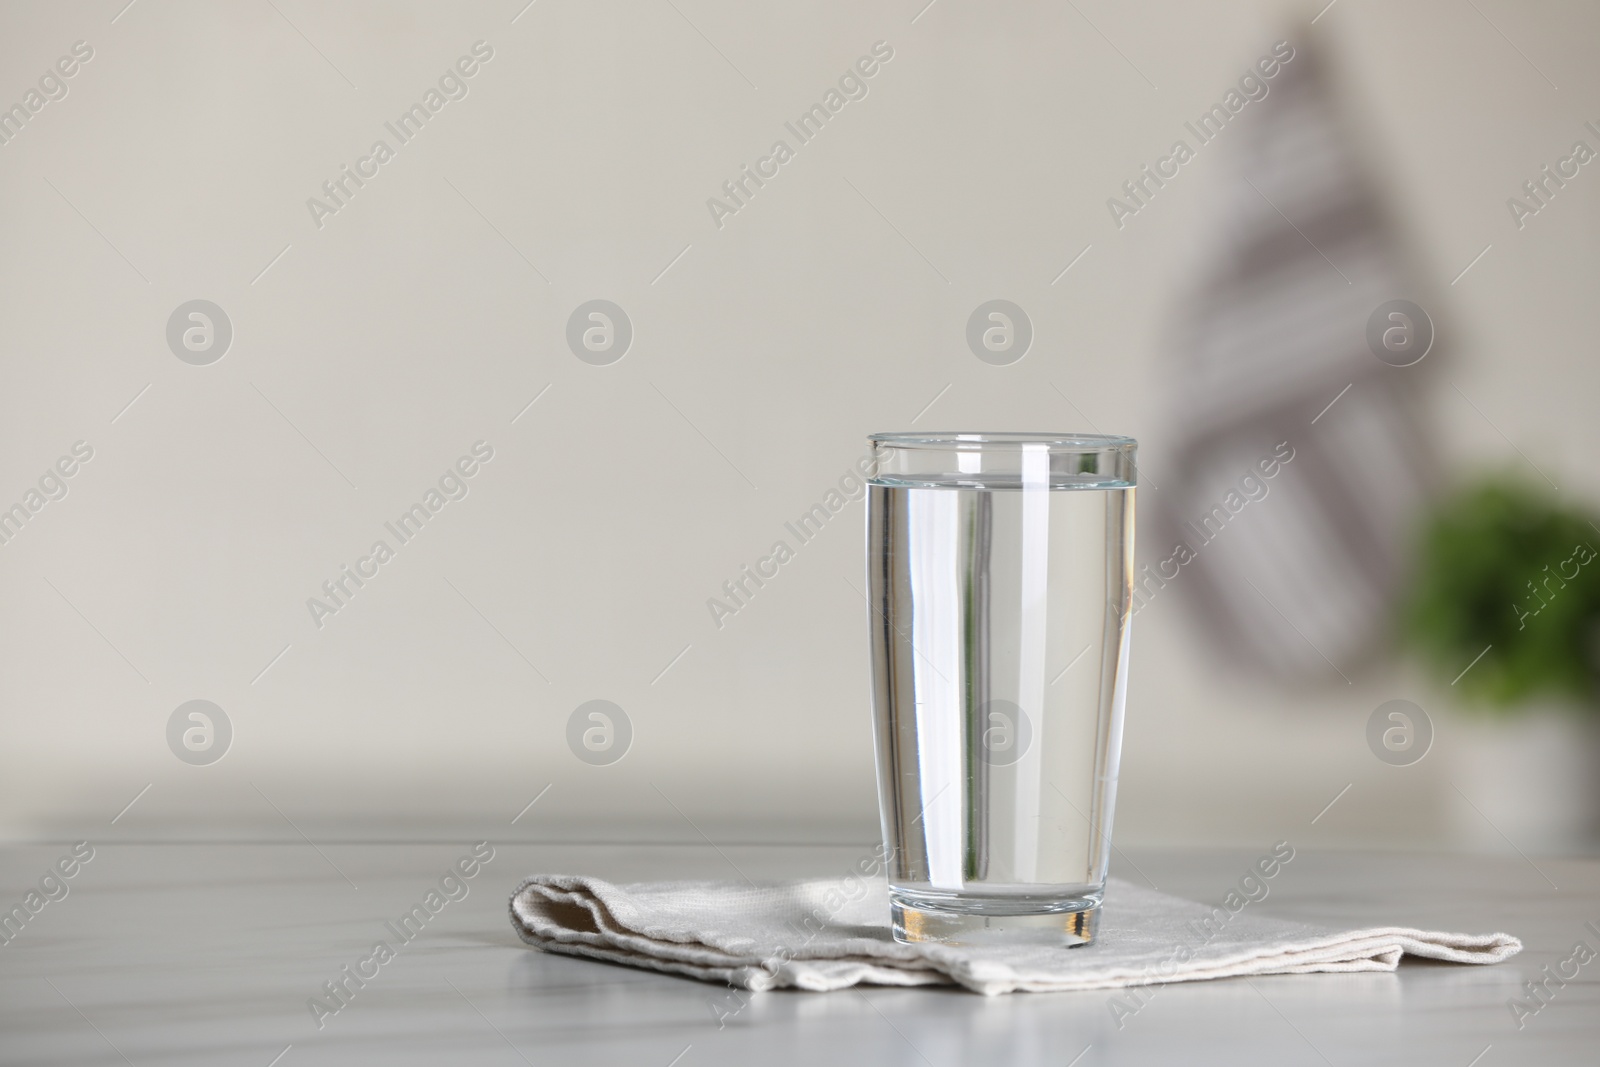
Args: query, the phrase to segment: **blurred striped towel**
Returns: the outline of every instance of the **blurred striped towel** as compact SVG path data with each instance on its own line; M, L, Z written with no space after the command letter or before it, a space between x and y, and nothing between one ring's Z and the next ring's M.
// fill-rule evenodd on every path
M1177 359L1170 398L1180 466L1153 496L1159 534L1187 543L1196 558L1182 568L1210 633L1232 658L1284 677L1335 677L1382 637L1410 529L1432 478L1426 443L1419 431L1413 389L1422 367L1394 368L1378 360L1366 342L1367 321L1380 304L1399 298L1430 304L1419 294L1398 236L1343 133L1317 55L1303 44L1272 85L1270 96L1218 137L1230 175L1209 236L1200 246L1197 280L1173 332ZM1285 443L1294 458L1273 480L1260 479L1257 464ZM1264 501L1234 510L1242 478L1253 473L1266 489L1245 482ZM1196 521L1220 508L1212 527L1228 526L1213 542L1199 540Z

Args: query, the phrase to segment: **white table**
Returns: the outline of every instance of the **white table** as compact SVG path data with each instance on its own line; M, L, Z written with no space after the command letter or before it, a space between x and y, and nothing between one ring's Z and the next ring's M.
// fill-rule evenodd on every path
M318 1029L306 1001L389 934L384 924L404 914L470 846L467 842L377 843L331 838L281 843L103 844L68 883L68 896L47 904L0 951L0 1062L11 1064L189 1064L300 1067L322 1064L605 1065L699 1067L710 1064L1101 1065L1126 1063L1500 1065L1600 1063L1600 959L1590 964L1519 1031L1506 1004L1542 965L1567 957L1579 939L1600 950L1586 922L1600 923L1600 862L1301 851L1259 907L1266 915L1517 933L1528 949L1509 964L1480 968L1408 962L1395 974L1297 976L1184 984L1163 988L1119 1031L1104 993L1022 994L988 999L958 991L875 989L821 995L783 992L757 996L718 1027L715 1014L738 1006L725 987L538 953L518 942L505 917L508 892L522 875L537 870L593 873L607 878L733 877L730 862L754 878L834 874L870 845L614 844L495 842L496 855L426 927ZM1132 852L1113 866L1123 877L1142 875L1164 890L1215 903L1255 857L1251 851ZM64 842L0 848L0 907L10 907L70 847Z

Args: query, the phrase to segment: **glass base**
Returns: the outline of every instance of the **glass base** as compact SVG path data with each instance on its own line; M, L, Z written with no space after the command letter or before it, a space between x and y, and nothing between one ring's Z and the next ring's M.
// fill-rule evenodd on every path
M891 895L892 930L895 940L902 943L935 943L966 946L1015 946L1021 944L1063 947L1074 947L1092 943L1097 933L1101 906L1098 900L1071 901L1065 909L1021 914L996 914L991 911L955 911L922 907L897 899Z

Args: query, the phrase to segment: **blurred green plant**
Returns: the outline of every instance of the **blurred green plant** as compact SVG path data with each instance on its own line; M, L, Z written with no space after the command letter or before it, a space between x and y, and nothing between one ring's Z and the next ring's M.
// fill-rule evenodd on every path
M1444 680L1452 679L1468 700L1506 711L1540 697L1559 697L1595 713L1600 706L1600 528L1593 515L1560 504L1552 497L1506 475L1483 479L1446 498L1425 523L1411 588L1403 606L1402 629L1406 640ZM1461 671L1488 647L1489 651L1462 676Z

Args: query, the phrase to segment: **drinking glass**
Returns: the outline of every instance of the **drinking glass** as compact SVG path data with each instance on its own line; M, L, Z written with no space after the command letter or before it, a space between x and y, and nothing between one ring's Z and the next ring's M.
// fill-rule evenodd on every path
M871 435L876 463L869 490L867 563L877 777L895 938L904 942L1088 944L1095 935L1107 871L1126 688L1133 564L1136 441L1120 436L1035 433L884 433Z

